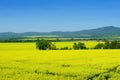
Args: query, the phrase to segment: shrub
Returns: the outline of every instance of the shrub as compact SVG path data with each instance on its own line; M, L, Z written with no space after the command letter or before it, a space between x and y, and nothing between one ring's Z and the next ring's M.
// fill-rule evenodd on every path
M110 42L109 41L105 41L103 48L104 49L110 49Z
M56 48L56 46L51 42L47 40L37 40L36 44L36 48L40 50L55 50Z
M103 49L104 45L103 43L99 43L93 48L96 49Z
M84 43L79 42L78 44L76 43L73 44L73 49L77 50L80 49L86 49L86 47Z
M68 47L64 47L59 50L70 50L72 49Z

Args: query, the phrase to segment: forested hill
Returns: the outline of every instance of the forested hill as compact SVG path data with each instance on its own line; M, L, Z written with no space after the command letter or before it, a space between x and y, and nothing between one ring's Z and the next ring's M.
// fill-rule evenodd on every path
M98 37L103 36L120 36L120 27L108 26L107 27L103 27L95 29L91 29L78 31L68 32L70 31L66 32L59 31L49 32L30 32L20 33L8 32L0 33L0 37L1 39L4 38L2 39L7 38L14 38L18 37L33 36L48 36L52 35L53 36L68 37L79 37L83 36L87 37L94 36L100 36Z

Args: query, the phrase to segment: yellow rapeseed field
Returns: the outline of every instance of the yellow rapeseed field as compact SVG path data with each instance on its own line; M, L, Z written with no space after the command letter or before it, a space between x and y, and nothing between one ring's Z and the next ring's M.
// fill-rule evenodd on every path
M65 47L67 47L72 48L74 43L78 43L78 41L74 41L70 42L58 42L54 43L58 48ZM80 41L86 44L85 45L88 47L86 48L91 48L95 47L95 45L99 43L104 43L102 42L92 41L88 41L84 42L86 41Z
M35 43L0 43L0 80L109 80L120 80L120 50L52 50L40 51L35 48ZM56 43L56 45L60 46L60 44L66 46L66 45L70 46L71 44L60 43ZM97 42L89 43L90 42L86 43L88 46L95 44Z

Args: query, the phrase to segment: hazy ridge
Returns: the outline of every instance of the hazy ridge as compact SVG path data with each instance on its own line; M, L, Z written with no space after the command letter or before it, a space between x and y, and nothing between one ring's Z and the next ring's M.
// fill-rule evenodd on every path
M120 36L120 27L110 26L105 26L107 27L103 27L94 29L90 29L78 31L68 32L70 31L65 32L61 31L45 32L28 32L20 33L8 32L0 33L0 37L1 39L4 38L14 38L18 37L31 36L43 36L48 35L48 36L52 35L56 35L62 37L79 37L83 36L85 37L96 36L100 36L98 37L103 36Z

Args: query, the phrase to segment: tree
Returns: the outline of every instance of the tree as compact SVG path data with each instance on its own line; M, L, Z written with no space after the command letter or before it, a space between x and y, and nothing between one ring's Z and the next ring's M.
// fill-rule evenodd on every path
M104 45L103 43L99 43L93 48L96 49L103 49Z
M104 49L110 49L110 42L109 41L105 41L103 48Z
M86 49L86 47L84 43L79 42L78 44L76 43L73 44L73 49L77 50L80 49Z
M61 40L58 38L56 38L57 43L59 41Z
M51 42L47 40L37 40L36 44L36 48L40 50L55 50L56 48L56 46Z
M78 45L79 49L86 49L86 47L84 43L79 42Z
M118 50L119 48L120 50L120 42L118 42L117 46L116 44Z
M118 41L111 41L110 45L110 49L117 49L117 47Z
M111 41L106 41L104 45L103 49L120 49L120 42L118 41L113 41L109 42Z
M118 41L112 41L110 45L110 49L120 49L120 42Z
M74 43L73 45L73 49L75 49L75 50L79 49L77 43Z

